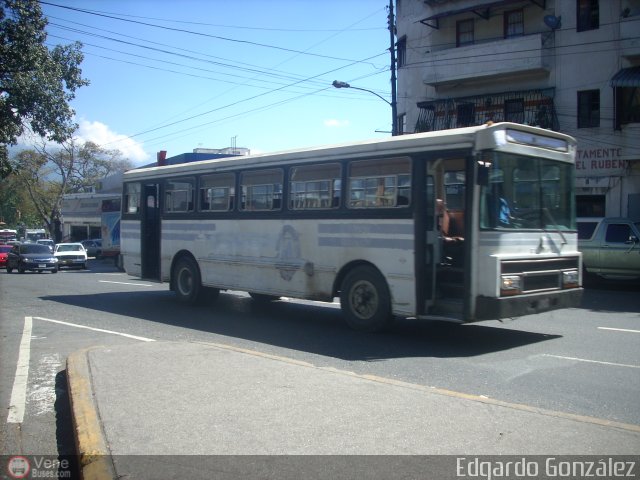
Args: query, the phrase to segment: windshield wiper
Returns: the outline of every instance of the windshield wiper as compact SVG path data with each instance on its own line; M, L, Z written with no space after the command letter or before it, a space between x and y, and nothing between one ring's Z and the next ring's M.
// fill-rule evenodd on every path
M549 210L545 207L543 207L542 210L546 215L551 222L551 224L556 228L553 231L559 234L562 240L562 244L564 245L568 243L565 236L564 235L560 229L559 226ZM544 231L548 231L547 230L543 228Z

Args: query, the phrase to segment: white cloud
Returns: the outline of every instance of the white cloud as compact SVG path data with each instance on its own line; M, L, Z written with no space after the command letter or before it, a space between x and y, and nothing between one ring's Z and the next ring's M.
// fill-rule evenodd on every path
M79 127L76 133L76 138L82 141L91 141L106 149L116 149L122 152L124 158L127 158L136 164L149 160L150 156L144 151L142 144L124 135L115 133L106 125L97 121L80 120Z
M350 123L348 120L328 119L324 121L324 125L327 127L332 128L339 128L346 127L350 125Z

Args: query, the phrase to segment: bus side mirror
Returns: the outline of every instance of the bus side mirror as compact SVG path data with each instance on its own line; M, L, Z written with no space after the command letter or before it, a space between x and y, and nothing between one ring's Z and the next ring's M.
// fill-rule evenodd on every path
M477 180L477 184L481 186L487 186L489 182L489 167L488 167L484 165L478 165Z

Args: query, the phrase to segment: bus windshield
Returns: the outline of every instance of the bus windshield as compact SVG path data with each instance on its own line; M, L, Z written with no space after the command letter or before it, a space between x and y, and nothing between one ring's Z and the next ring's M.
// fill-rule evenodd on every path
M556 231L576 230L573 188L573 180L574 168L572 164L557 161L504 153L494 152L489 160L485 156L485 164L488 168L488 183L481 188L480 215L480 228L485 229L536 229Z

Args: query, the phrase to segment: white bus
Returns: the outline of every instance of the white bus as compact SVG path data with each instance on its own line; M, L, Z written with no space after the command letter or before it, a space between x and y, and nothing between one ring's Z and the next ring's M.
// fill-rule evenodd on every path
M577 248L574 185L575 141L571 137L547 130L510 123L497 124L400 136L360 143L130 170L124 176L120 249L127 274L168 283L180 301L190 303L217 296L222 289L246 291L258 302L286 297L325 301L339 297L343 313L351 328L368 331L381 330L396 316L464 322L511 317L577 305L581 296L581 256Z

